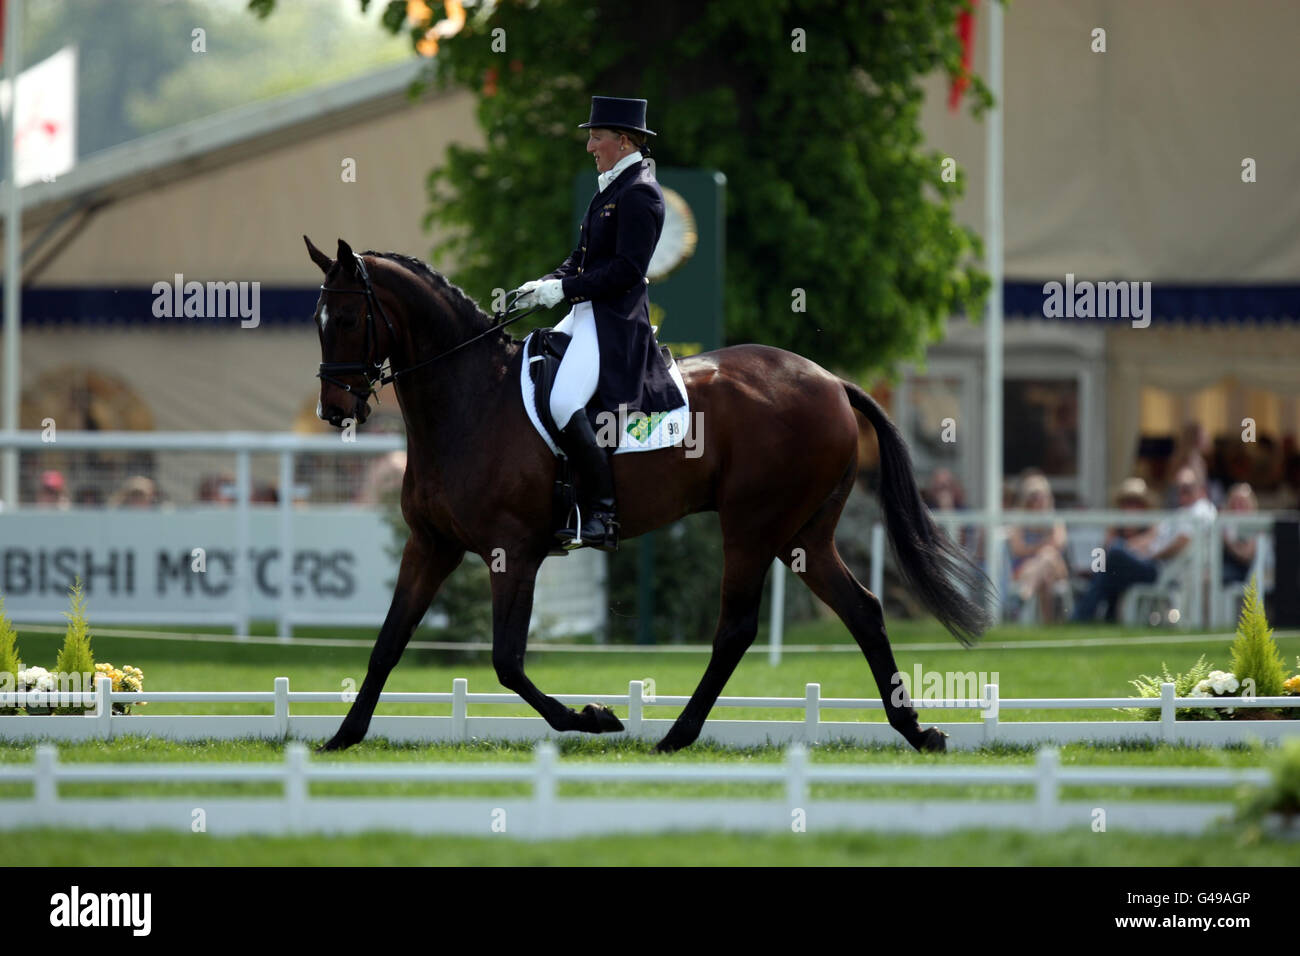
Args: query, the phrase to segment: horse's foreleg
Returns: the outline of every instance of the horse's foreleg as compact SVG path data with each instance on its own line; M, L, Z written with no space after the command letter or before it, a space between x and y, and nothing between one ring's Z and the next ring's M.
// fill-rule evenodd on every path
M507 559L508 571L494 572L492 580L493 608L493 663L499 682L527 702L557 731L581 731L596 733L623 731L624 727L609 709L597 704L589 704L579 713L543 693L529 680L524 671L524 659L533 600L537 565Z
M400 658L415 627L427 611L440 585L462 560L464 550L456 546L422 538L413 532L404 548L392 604L372 650L365 679L338 732L323 746L322 750L337 750L351 746L364 738L385 682Z
M748 549L728 547L726 551L720 616L709 664L694 693L668 733L655 747L659 752L672 752L688 746L698 738L706 719L736 667L756 637L761 594L771 554Z

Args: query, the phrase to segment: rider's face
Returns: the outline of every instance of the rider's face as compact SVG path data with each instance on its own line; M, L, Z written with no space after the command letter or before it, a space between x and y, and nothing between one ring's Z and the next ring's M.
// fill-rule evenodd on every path
M597 171L601 173L609 171L622 157L628 155L626 145L621 134L613 130L597 128L591 128L589 132L589 137L586 150L595 157Z

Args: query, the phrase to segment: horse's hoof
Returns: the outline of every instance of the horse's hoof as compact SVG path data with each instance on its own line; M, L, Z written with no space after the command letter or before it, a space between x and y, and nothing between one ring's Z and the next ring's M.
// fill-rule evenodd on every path
M655 752L666 754L675 753L689 746L694 740L684 740L679 736L675 736L671 732L658 742L654 747Z
M624 731L624 726L615 715L612 710L602 703L588 703L581 712L587 725L583 729L593 733L612 733Z
M315 750L318 753L323 753L343 750L348 748L357 742L346 737L341 732Z
M947 748L946 743L949 735L937 728L932 726L924 730L914 745L919 752L934 752L938 753L945 752Z

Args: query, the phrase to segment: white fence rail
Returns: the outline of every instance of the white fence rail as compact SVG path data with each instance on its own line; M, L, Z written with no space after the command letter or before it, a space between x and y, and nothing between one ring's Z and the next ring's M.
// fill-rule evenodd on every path
M1212 698L1176 698L1174 684L1163 684L1161 698L1002 698L997 684L988 683L979 698L914 701L920 710L977 711L978 720L940 722L952 749L976 749L993 744L1038 745L1053 743L1145 741L1217 746L1300 736L1300 720L1176 720L1178 708L1300 709L1300 697ZM65 696L59 705L95 707L84 715L0 715L0 740L106 740L121 736L144 736L184 741L245 738L325 740L337 731L342 715L292 715L292 704L350 703L351 696L338 692L290 691L288 677L278 677L272 691L208 692L111 692L107 678L99 678L95 692ZM898 744L901 737L886 723L878 721L837 721L824 719L825 712L838 710L877 711L884 709L879 698L822 698L820 684L808 683L803 698L721 697L716 707L802 711L795 720L707 720L700 739L735 747L842 741L857 744ZM469 693L467 679L457 678L451 692L394 692L381 694L380 703L451 705L451 716L375 715L368 735L404 743L462 742L477 739L535 741L560 737L540 717L470 715L470 705L525 705L515 693ZM689 697L647 694L644 681L630 681L627 694L555 694L565 704L581 706L592 701L627 708L622 736L656 741L667 733L674 719L647 717L650 708L683 708ZM159 703L269 704L273 712L264 715L114 714L106 700L116 704ZM1001 721L1003 710L1091 710L1111 708L1159 709L1159 720ZM0 707L49 705L49 695L0 694Z
M705 829L784 832L820 832L849 829L937 833L967 828L990 827L1045 831L1096 828L1099 800L1062 801L1061 787L1076 786L1234 789L1244 784L1266 785L1270 775L1263 769L1115 768L1062 767L1055 749L1042 749L1033 767L919 767L823 765L810 763L804 745L789 747L783 763L766 766L713 764L610 765L559 761L554 743L543 741L530 764L326 764L310 762L305 745L291 742L279 764L83 764L59 762L54 746L39 746L32 764L0 766L0 784L31 784L31 798L0 798L0 830L47 826L87 828L195 830L199 821L209 834L398 831L540 839L607 833ZM1104 802L1105 829L1176 833L1200 833L1231 813L1232 804L1183 801ZM594 782L782 785L784 798L562 798L560 784ZM531 785L532 798L390 797L314 796L310 785L383 782L448 784L517 782ZM932 799L811 799L810 787L824 785L1019 786L1034 788L1032 800ZM278 783L283 789L280 798L195 796L187 799L132 796L71 798L59 793L60 784Z

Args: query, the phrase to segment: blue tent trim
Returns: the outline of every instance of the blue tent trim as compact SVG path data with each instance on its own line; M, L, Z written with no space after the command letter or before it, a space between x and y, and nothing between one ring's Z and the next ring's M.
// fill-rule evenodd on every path
M152 313L156 297L151 287L100 288L96 287L56 287L24 290L22 299L24 327L92 326L187 326L240 328L240 316L212 317L157 317ZM1300 322L1300 284L1202 285L1181 285L1152 282L1151 321L1221 323L1235 322L1286 323ZM259 297L260 326L303 326L311 324L319 291L317 287L261 286ZM1046 297L1042 288L1047 281L1063 282L1064 277L1040 281L1011 280L1004 283L1004 308L1008 318L1081 323L1106 323L1127 321L1114 318L1046 318L1042 314Z
M1153 323L1289 323L1300 322L1300 284L1203 285L1169 284L1153 281L1151 285L1150 317ZM1107 317L1047 317L1043 315L1045 300L1044 285L1051 280L1064 285L1064 276L1039 281L1011 280L1004 282L1004 310L1007 317L1059 322L1098 323L1128 322L1127 319ZM1076 285L1086 277L1076 277Z
M154 315L155 295L150 287L127 287L115 289L91 287L43 288L25 290L22 297L23 327L48 327L71 326L168 327L241 328L241 317L237 315L202 317L159 317ZM317 287L273 287L262 285L258 291L258 326L287 326L308 325L312 323L319 291Z

